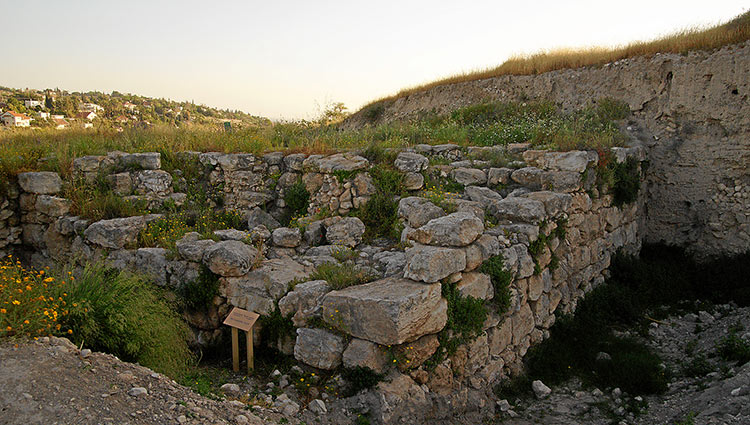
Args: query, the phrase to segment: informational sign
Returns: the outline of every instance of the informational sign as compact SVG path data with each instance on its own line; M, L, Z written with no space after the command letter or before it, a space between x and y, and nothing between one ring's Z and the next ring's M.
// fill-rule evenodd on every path
M224 324L241 330L246 332L249 331L260 316L259 314L235 307L226 318L223 323Z
M246 335L246 349L247 367L248 375L254 369L253 348L253 325L260 316L260 314L235 307L222 323L231 327L232 335L232 345L233 369L235 372L239 371L240 362L239 351L239 334L238 330L244 331Z

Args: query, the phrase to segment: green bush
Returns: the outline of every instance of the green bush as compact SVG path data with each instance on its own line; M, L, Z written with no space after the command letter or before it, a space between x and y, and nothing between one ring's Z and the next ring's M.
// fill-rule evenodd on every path
M378 373L367 367L357 366L353 368L343 368L341 375L348 383L347 397L357 394L360 390L372 388L384 379L384 375Z
M299 180L285 190L284 200L292 216L306 215L310 200L310 194L301 180Z
M354 213L365 225L366 229L364 237L367 241L377 237L384 237L395 240L400 238L400 224L397 213L398 207L397 196L403 192L403 174L385 164L376 164L370 171L376 190L367 203Z
M499 314L503 313L510 307L511 295L509 286L512 281L512 276L511 272L506 270L504 264L504 259L502 255L496 255L485 261L480 267L480 271L490 276L494 291L494 295L493 302L496 306Z
M68 304L71 308L65 325L73 330L72 338L76 344L84 343L92 349L111 353L126 361L137 361L143 365L172 376L177 376L194 360L187 345L188 327L166 301L158 288L135 275L107 268L101 264L87 264L80 276L69 283L64 289L68 295Z
M375 277L368 272L349 262L341 264L327 262L318 266L314 272L309 276L309 280L324 280L328 282L329 286L335 290L339 290L347 287L366 283L372 281Z
M750 361L750 343L744 340L734 332L730 332L730 334L722 339L717 344L717 354L723 359L727 361L736 361L738 366L741 366Z
M638 193L640 188L640 174L638 161L632 157L628 157L625 162L614 165L614 182L612 187L613 203L616 207L631 203L637 200Z
M261 340L274 343L286 336L292 336L296 329L291 319L291 315L287 317L282 314L277 304L272 312L268 315L261 315L258 321L261 325Z
M140 215L148 213L145 201L130 201L114 193L107 182L104 174L100 174L92 183L82 179L76 179L65 186L63 196L71 201L71 213L94 221Z
M197 279L193 281L187 282L177 288L177 293L181 298L185 306L193 310L204 310L212 304L213 300L219 293L219 276L212 272L204 265L202 265Z

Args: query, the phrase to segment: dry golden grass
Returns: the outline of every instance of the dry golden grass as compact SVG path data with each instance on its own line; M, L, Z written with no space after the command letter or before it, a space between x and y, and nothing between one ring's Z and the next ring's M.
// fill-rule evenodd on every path
M599 66L623 59L641 56L651 56L657 53L685 53L690 51L711 50L732 44L740 43L750 39L750 12L747 12L728 22L707 28L693 28L684 30L650 41L637 41L624 46L611 48L603 47L575 48L559 49L512 57L500 65L496 67L459 74L425 84L404 89L394 95L375 100L364 106L362 110L379 103L387 102L438 86L479 80L506 75L533 75L556 70L577 68L587 66Z

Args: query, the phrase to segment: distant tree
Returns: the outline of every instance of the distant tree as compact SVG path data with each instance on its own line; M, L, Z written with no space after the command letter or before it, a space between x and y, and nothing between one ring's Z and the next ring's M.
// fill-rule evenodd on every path
M322 112L318 120L320 124L324 125L336 123L341 121L349 115L348 109L343 102L330 102Z
M45 100L45 105L46 109L52 111L54 108L54 100L52 96L47 96Z

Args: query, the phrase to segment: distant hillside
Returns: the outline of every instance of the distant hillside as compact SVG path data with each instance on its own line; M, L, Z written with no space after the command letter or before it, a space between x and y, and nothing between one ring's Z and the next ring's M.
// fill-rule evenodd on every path
M100 92L70 92L58 89L37 90L33 89L22 90L0 86L0 110L4 112L9 110L27 115L32 118L31 127L53 127L59 125L61 115L69 127L142 127L160 124L180 126L187 123L196 124L205 124L231 122L234 127L270 125L270 119L252 115L236 110L225 110L188 102L180 102L122 93L115 91L109 94ZM95 116L84 116L89 112L94 112Z

